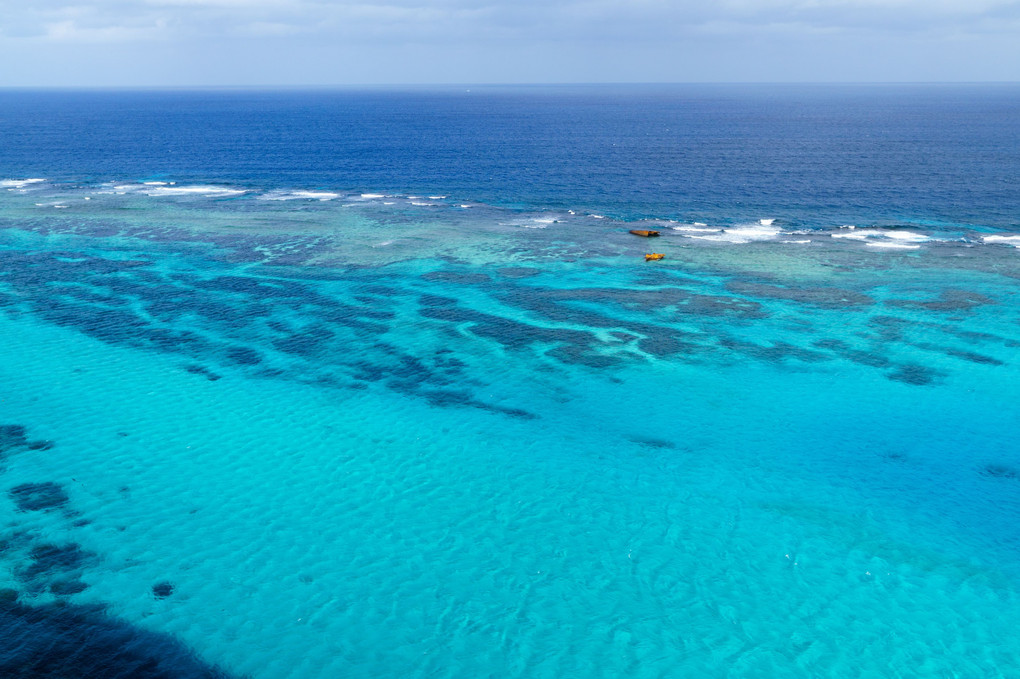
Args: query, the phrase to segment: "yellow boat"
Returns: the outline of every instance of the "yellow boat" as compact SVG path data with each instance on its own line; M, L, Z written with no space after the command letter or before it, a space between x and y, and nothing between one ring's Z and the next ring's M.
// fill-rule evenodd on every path
M645 237L656 237L660 236L660 232L655 230L645 230L635 229L629 231L629 233L640 236Z
M648 261L660 260L664 258L664 254L660 253L651 253L649 254L645 254L645 260Z

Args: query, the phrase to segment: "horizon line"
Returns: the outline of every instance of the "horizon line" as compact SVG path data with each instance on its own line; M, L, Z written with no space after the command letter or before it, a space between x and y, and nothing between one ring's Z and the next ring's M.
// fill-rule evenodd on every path
M0 91L29 90L33 91L52 90L129 90L152 91L193 90L232 90L236 91L303 90L393 89L528 87L656 87L683 86L869 86L1020 85L1020 80L979 80L853 81L778 81L648 81L596 82L592 81L572 82L501 82L367 83L291 84L164 84L154 85L122 84L110 85L92 84L78 85L70 84L48 85L0 85Z

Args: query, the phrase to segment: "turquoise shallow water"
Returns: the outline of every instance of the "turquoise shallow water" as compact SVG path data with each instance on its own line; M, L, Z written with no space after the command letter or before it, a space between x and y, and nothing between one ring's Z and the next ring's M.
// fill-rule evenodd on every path
M175 638L226 674L255 677L679 677L683 676L1010 677L1020 668L1020 568L1017 349L1020 345L1017 248L959 224L796 232L777 220L708 231L711 225L661 223L665 237L649 242L625 233L635 224L566 212L515 211L428 197L251 195L233 187L175 192L135 184L70 187L40 183L1 193L0 390L4 429L1 588L10 588L26 606L103 604L105 615ZM641 255L652 247L667 259L646 264ZM62 547L63 559L45 558L45 545Z

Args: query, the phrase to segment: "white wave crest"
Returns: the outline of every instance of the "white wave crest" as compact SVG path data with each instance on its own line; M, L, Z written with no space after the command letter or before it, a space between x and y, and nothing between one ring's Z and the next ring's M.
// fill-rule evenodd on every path
M922 246L915 244L911 244L892 241L874 241L866 243L866 246L871 247L887 249L915 250L920 248Z
M672 230L690 233L718 233L723 230L720 228L711 228L702 223L695 223L694 226L681 225L681 226L670 227Z
M882 239L889 239L894 242L911 242L916 243L925 242L931 240L929 237L923 234L911 231L893 230L886 229L866 228L858 229L852 226L840 227L841 231L831 233L830 236L834 238L840 238L864 241L877 238Z
M28 178L26 179L6 179L0 180L0 188L15 189L23 189L30 185L48 181L43 178Z
M758 224L762 226L772 226L776 218L764 218L758 220Z
M983 236L982 239L985 243L998 243L1011 245L1020 249L1020 235L1015 235L995 234L993 235Z
M339 194L331 192L313 191L299 191L275 191L259 196L259 200L287 201L292 200L308 200L329 201L338 198Z
M213 197L222 197L242 195L247 192L245 190L209 185L196 185L186 186L166 185L168 186L147 187L146 193L150 196L184 196L189 195Z
M747 224L724 229L720 232L709 235L691 235L690 238L739 244L775 239L781 232L780 228L759 224Z

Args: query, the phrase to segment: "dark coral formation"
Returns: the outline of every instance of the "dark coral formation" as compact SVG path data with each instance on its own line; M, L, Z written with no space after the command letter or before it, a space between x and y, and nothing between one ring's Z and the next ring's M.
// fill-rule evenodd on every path
M53 482L46 482L42 483L27 483L16 486L9 491L10 498L16 503L18 510L23 512L34 511L45 511L65 506L69 499L62 486Z
M156 584L152 586L152 592L154 597L158 599L165 599L175 592L175 587L172 583L164 581Z
M830 309L838 309L871 305L875 302L870 296L853 290L829 287L811 286L783 286L748 280L731 280L726 285L727 290L738 294L761 298L784 300Z
M913 364L901 365L896 371L887 375L889 379L912 385L920 386L932 384L940 373L932 369L924 366Z
M228 675L220 669L203 663L189 650L171 637L147 631L106 615L101 607L72 605L61 601L41 606L26 606L7 595L0 597L0 676L13 678L64 679L75 677L94 679L225 679Z
M218 381L222 376L203 366L196 364L189 364L183 367L189 373L203 376L210 381Z
M985 466L982 470L982 474L990 477L1003 479L1020 480L1020 469L1004 464L996 464L992 463Z
M997 303L991 298L978 292L956 289L948 289L942 291L938 299L925 301L896 299L888 300L886 304L897 307L923 310L937 312L955 312L971 310L975 307Z

